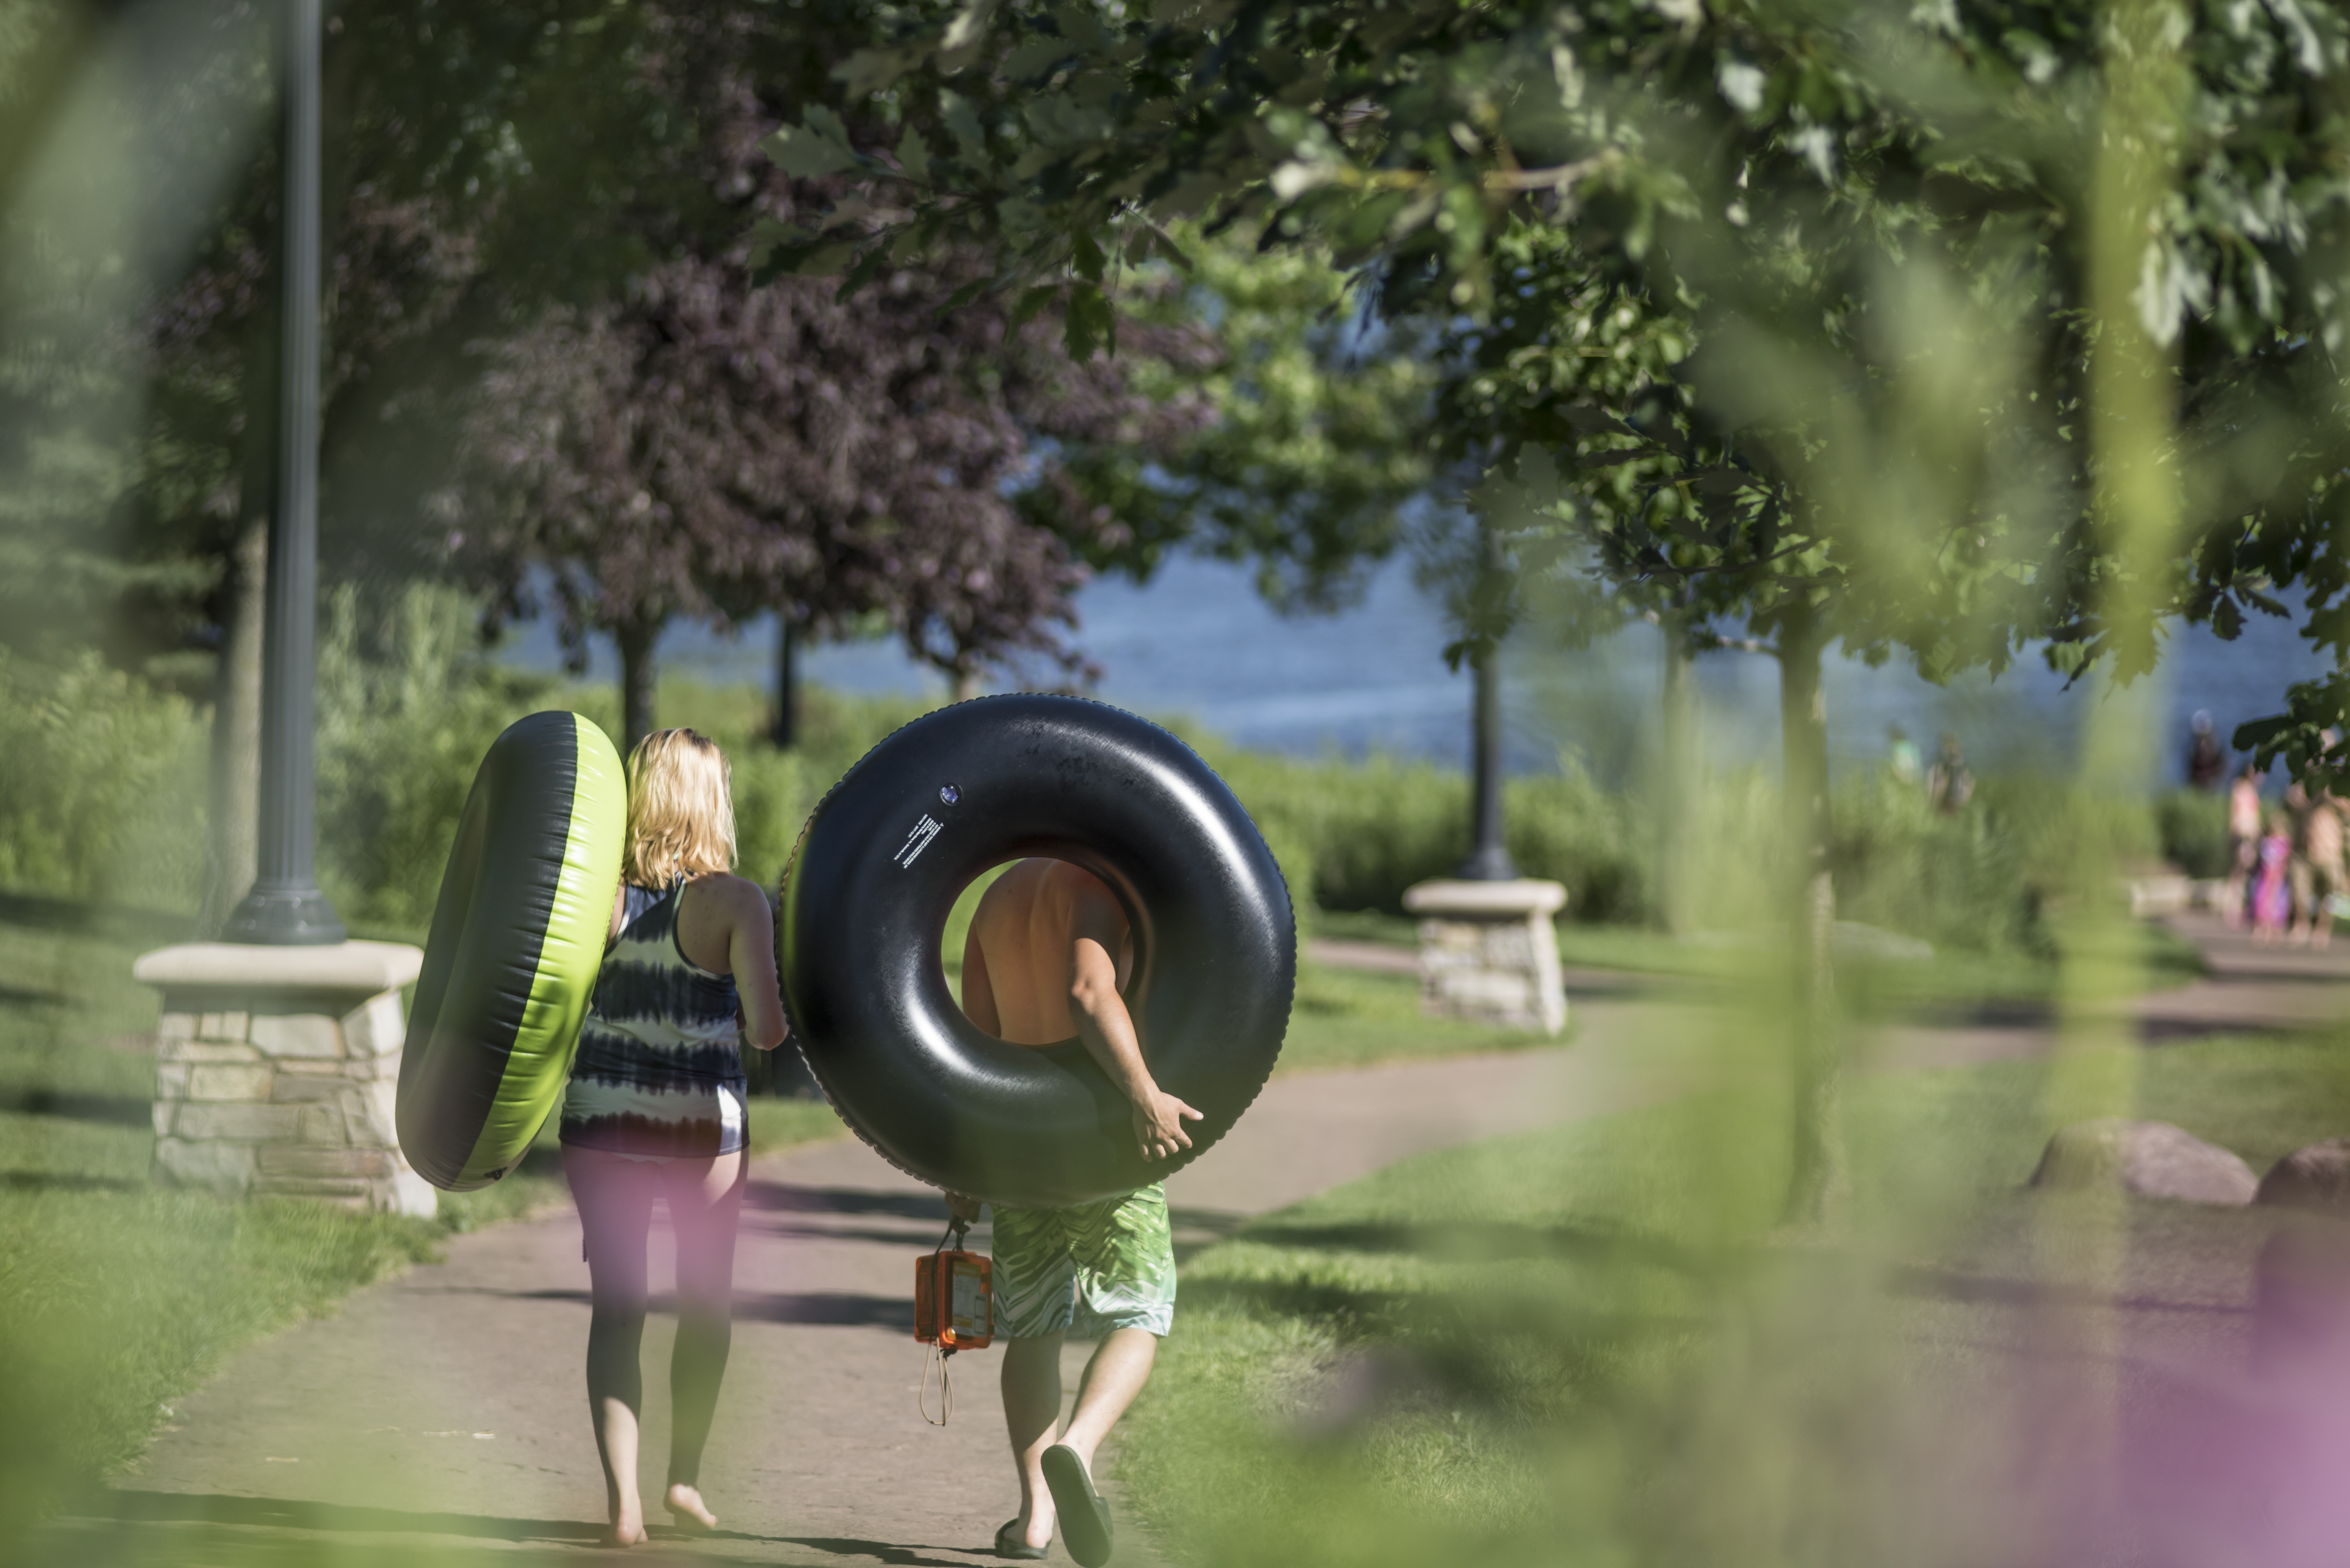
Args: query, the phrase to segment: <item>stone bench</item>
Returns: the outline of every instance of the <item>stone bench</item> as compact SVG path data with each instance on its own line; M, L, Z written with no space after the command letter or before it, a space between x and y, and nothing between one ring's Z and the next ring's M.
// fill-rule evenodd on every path
M1567 901L1564 885L1544 879L1515 878L1497 881L1440 879L1419 883L1405 890L1404 908L1421 918L1419 934L1423 1012L1557 1034L1564 1030L1568 1015L1554 918Z

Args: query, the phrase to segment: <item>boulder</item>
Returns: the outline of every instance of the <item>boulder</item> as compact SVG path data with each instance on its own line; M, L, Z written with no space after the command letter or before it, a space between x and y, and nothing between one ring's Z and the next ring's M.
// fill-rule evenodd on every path
M2060 1189L2116 1188L2138 1196L2223 1205L2249 1205L2261 1184L2250 1167L2232 1152L2202 1141L2172 1124L2113 1117L2076 1123L2059 1129L2051 1138L2030 1184L2036 1188Z
M2350 1218L2350 1139L2336 1138L2304 1147L2281 1158L2260 1182L2255 1201L2262 1204L2303 1209Z

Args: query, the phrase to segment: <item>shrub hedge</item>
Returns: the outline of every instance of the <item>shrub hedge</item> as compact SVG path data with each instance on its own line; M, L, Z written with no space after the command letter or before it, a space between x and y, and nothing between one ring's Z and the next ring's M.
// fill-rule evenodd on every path
M203 876L205 844L200 814L191 828L187 806L207 794L208 728L189 703L105 666L88 651L58 668L43 669L0 651L0 886L78 899L173 907L192 903Z
M478 647L473 604L452 591L426 587L369 607L348 587L330 594L320 630L317 747L319 877L347 919L371 928L416 931L427 923L455 822L478 760L502 727L535 709L565 705L617 732L616 693L499 666ZM0 886L190 909L202 883L207 715L86 659L57 670L0 662ZM2039 912L2092 836L2133 858L2165 854L2192 872L2212 875L2225 851L2219 801L2183 794L2152 802L2091 801L2070 783L2027 777L1985 779L1965 813L1938 816L1917 790L1872 773L1841 780L1833 806L1839 914L1953 947L1997 952L2042 949ZM1570 757L1554 775L1511 779L1505 790L1506 843L1522 871L1567 885L1570 919L1632 923L1654 919L1656 846L1670 833L1695 857L1699 926L1728 929L1773 919L1784 836L1775 782L1760 768L1716 773L1696 792L1690 821L1661 821L1657 789L1608 790ZM1468 781L1435 764L1378 755L1360 763L1270 756L1192 732L1186 735L1231 784L1266 834L1309 929L1315 909L1396 911L1411 883L1448 874L1468 848ZM781 876L808 811L867 748L927 706L914 699L847 699L815 689L803 692L798 746L781 752L769 742L769 701L759 691L663 682L662 722L694 725L722 742L733 760L742 871L766 884Z

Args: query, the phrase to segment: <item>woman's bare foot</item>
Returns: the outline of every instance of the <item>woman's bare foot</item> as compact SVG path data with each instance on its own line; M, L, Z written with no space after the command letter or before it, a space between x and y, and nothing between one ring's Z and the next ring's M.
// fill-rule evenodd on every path
M676 1522L684 1529L708 1531L717 1529L718 1520L706 1507L696 1487L683 1483L671 1485L665 1496L665 1505Z
M627 1547L648 1543L649 1537L639 1511L628 1511L615 1516L605 1539L605 1544L614 1547Z

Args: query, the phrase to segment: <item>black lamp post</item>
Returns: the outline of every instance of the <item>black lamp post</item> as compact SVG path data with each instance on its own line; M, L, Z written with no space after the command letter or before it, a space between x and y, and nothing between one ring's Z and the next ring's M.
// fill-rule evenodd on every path
M1472 848L1455 871L1456 877L1465 880L1499 881L1514 879L1519 875L1503 843L1503 730L1498 665L1499 649L1492 646L1472 659L1474 691L1472 729Z
M1472 742L1472 848L1456 868L1455 877L1467 881L1512 881L1519 875L1504 846L1503 819L1503 757L1498 635L1472 643L1471 661L1473 680ZM1507 627L1514 585L1503 539L1489 520L1479 519L1479 572L1466 618L1472 628Z
M276 477L270 522L265 643L256 883L225 924L225 940L274 945L326 945L345 940L346 930L316 882L313 749L317 573L316 524L319 389L321 0L286 0L282 140L281 342Z

